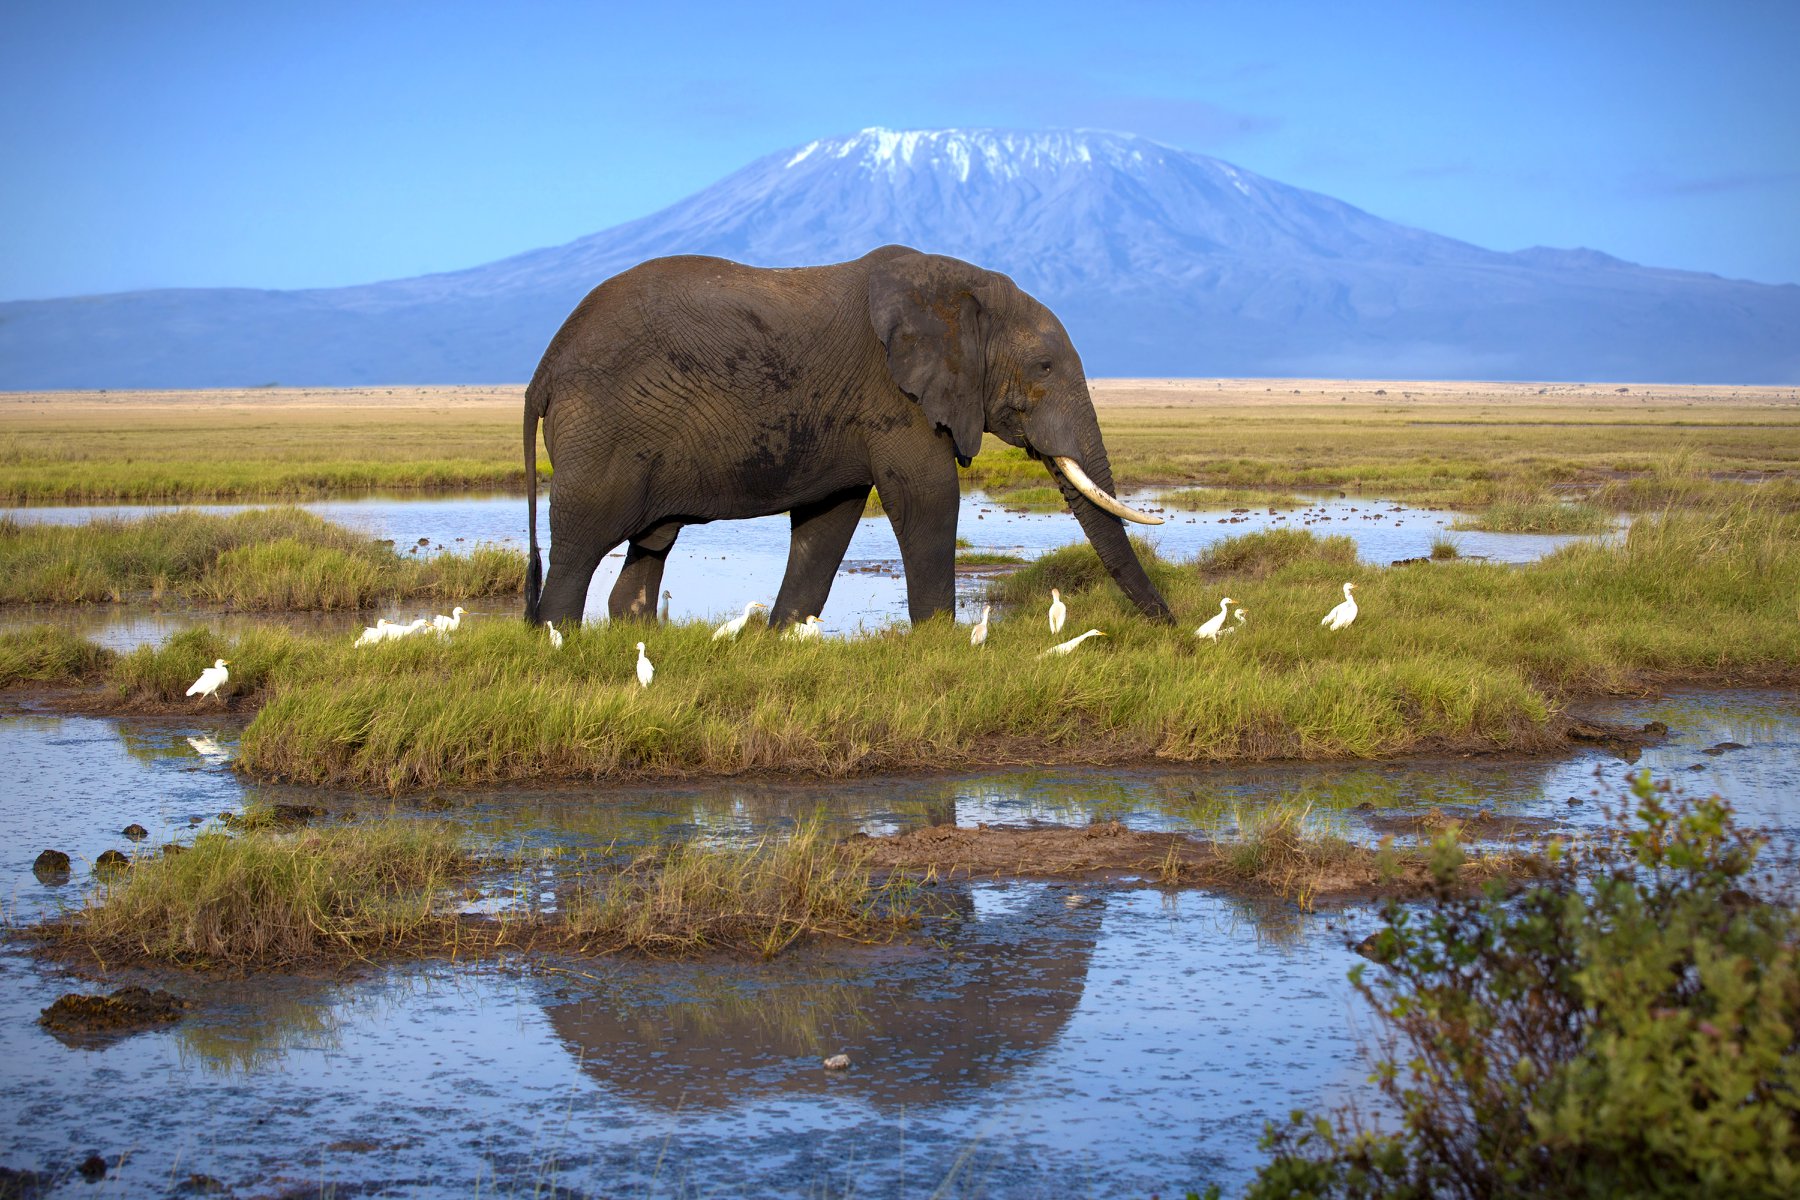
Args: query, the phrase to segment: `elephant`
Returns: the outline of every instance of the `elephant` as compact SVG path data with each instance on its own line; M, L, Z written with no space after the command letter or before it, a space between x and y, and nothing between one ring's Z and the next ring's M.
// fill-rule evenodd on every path
M792 538L786 572L768 620L777 629L821 612L872 487L877 490L900 547L912 622L953 611L959 465L967 467L988 431L1045 464L1113 579L1144 615L1166 623L1174 617L1129 545L1121 519L1161 523L1118 502L1080 359L1058 318L1006 276L953 258L893 245L837 265L758 269L713 256L674 256L649 260L601 283L580 302L551 341L524 394L524 458L530 489L526 615L531 624L579 622L595 568L622 541L628 550L608 605L612 618L653 617L667 556L685 525L789 512ZM551 461L550 569L545 579L538 545L536 445L540 420Z

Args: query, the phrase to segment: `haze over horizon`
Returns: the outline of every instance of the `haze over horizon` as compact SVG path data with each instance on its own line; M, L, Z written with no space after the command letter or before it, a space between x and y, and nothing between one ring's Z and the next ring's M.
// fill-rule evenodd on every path
M1484 14L1422 6L1169 5L1125 1L1098 11L1071 2L973 9L930 3L909 6L903 27L890 9L801 4L782 23L732 5L644 12L555 3L501 11L478 5L324 5L286 12L199 2L163 6L12 4L0 18L0 82L10 168L0 183L0 300L165 287L301 288L359 284L463 268L574 240L663 209L777 148L865 128L1074 127L1132 132L1347 202L1379 217L1495 250L1589 247L1634 262L1770 283L1800 282L1800 81L1784 59L1800 38L1800 7L1778 4L1644 6L1521 4Z

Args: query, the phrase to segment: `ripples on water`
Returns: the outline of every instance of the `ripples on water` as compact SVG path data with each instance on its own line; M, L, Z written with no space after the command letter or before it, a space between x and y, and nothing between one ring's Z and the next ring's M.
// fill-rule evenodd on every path
M378 1182L381 1195L527 1194L549 1186L644 1195L930 1195L962 1195L1173 1194L1209 1180L1242 1181L1255 1164L1262 1122L1358 1093L1363 1082L1344 940L1373 926L1369 912L1304 915L1287 905L1086 886L1097 902L1069 909L1060 886L1022 882L957 888L941 947L833 948L766 963L550 962L526 976L499 969L408 963L354 979L146 977L201 1001L184 1022L97 1050L66 1047L33 1024L38 1011L72 983L15 952L0 956L0 1119L8 1167L71 1167L90 1151L131 1156L112 1194L161 1189L197 1170L256 1191ZM735 782L660 788L575 788L448 795L449 813L494 847L640 843L679 838L740 842L821 808L844 827L879 832L937 822L1119 819L1146 828L1210 828L1242 806L1300 793L1352 836L1370 837L1369 813L1490 810L1571 827L1593 824L1632 766L1597 750L1561 760L1256 766L1202 771L1040 771L809 786ZM187 741L210 736L229 752L236 731L225 722L16 717L0 721L0 878L10 920L34 920L80 899L89 863L133 820L149 828L146 848L181 839L250 799L308 799L339 811L386 812L389 801L249 786ZM1610 720L1666 720L1673 735L1636 762L1695 791L1718 790L1791 849L1800 833L1790 783L1800 759L1800 707L1789 692L1727 692L1607 705ZM48 845L77 859L73 881L50 887L31 876L31 859ZM848 1074L824 1073L819 1058L842 1050L857 1063ZM1751 747L1713 757L1700 751L1726 739ZM96 1194L72 1178L62 1194Z

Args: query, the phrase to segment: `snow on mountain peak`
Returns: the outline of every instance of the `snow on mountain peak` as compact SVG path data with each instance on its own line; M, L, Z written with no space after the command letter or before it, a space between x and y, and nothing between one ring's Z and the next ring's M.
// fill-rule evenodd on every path
M1131 170L1172 155L1208 164L1212 161L1182 153L1140 137L1084 130L1021 131L985 129L891 130L877 125L847 136L814 140L792 153L782 165L788 170L809 162L846 162L868 174L897 175L919 169L944 174L966 183L976 170L994 180L1010 180L1029 172L1102 164Z

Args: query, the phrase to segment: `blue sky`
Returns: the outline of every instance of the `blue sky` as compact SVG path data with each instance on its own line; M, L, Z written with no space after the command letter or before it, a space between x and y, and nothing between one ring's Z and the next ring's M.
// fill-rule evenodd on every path
M565 241L653 211L776 149L863 127L1096 127L1139 133L1346 200L1379 215L1498 249L1587 245L1636 261L1772 282L1800 282L1800 3L1320 3L999 3L773 4L143 3L12 0L0 9L0 299L161 286L323 287L451 269Z

